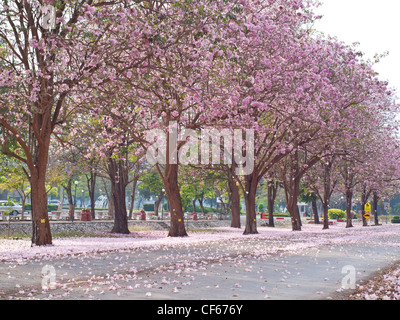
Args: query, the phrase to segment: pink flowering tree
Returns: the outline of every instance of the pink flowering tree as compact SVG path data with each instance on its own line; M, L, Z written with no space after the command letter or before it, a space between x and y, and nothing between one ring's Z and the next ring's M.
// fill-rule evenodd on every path
M387 84L382 82L377 86L381 90L375 90L373 99L359 106L358 112L359 116L351 118L353 123L358 122L358 129L353 131L348 138L340 142L342 151L337 168L340 176L339 190L346 196L346 206L347 220L346 227L353 227L352 222L352 201L355 194L359 195L363 214L364 207L367 201L373 196L374 200L375 221L377 224L377 204L378 198L392 193L398 177L398 121L396 117L399 107L395 101L395 92L388 89ZM368 222L362 217L364 226ZM375 84L379 84L377 78L374 78Z
M227 37L227 32L243 21L242 4L210 1L200 1L195 3L177 2L172 4L141 8L141 20L146 26L141 33L143 45L139 47L148 53L146 59L139 68L125 72L124 65L131 65L135 55L128 56L129 51L125 51L126 57L120 64L121 73L117 79L119 84L117 102L107 109L112 111L108 119L115 129L119 128L123 136L129 134L131 138L141 144L143 150L148 154L156 141L146 135L150 131L158 133L158 143L165 147L163 154L164 160L153 163L163 182L171 213L171 226L169 235L174 237L186 235L180 190L178 182L179 168L178 155L184 153L186 142L182 135L209 126L220 126L231 106L229 99L232 95L228 70L235 61L235 54L239 51L233 40ZM177 134L171 138L172 130ZM107 91L114 91L113 87Z
M53 243L47 213L47 199L45 182L51 136L55 128L74 112L69 100L70 96L76 93L77 88L83 89L88 80L101 81L94 75L104 68L106 57L119 50L114 44L110 35L115 24L122 24L121 19L109 19L114 23L107 23L108 9L118 10L118 2L96 1L89 0L77 2L61 1L6 1L0 3L0 37L1 41L0 58L2 65L0 72L0 85L3 89L0 95L0 106L1 112L0 123L2 152L26 163L32 188L33 229L32 240L33 245L47 245ZM23 152L18 155L8 148L11 142L17 143ZM91 19L94 14L100 15L104 13L103 19L98 19L95 24ZM106 75L103 71L100 79L105 79Z
M256 191L261 180L283 159L293 151L293 144L296 139L296 133L292 134L291 128L296 121L300 121L299 114L294 105L294 100L305 96L302 86L309 86L312 90L316 90L317 86L313 85L311 79L315 73L309 69L310 63L307 52L302 44L309 35L307 24L313 21L314 17L311 12L311 8L304 1L271 1L252 4L253 9L246 19L246 30L245 37L238 37L237 42L241 49L239 62L232 71L237 75L233 78L238 92L231 100L234 107L229 120L233 128L242 127L254 130L254 145L246 146L247 154L253 149L252 170L244 174L239 174L236 169L234 176L242 191L246 205L246 223L244 234L257 234L256 213Z
M337 164L337 155L327 155L317 164L306 173L304 178L307 182L309 192L310 191L317 195L322 205L323 209L323 229L329 229L329 224L328 211L330 208L330 202L333 192L335 192L338 185L339 179L336 168Z
M304 120L297 123L299 136L304 136L304 130L308 130L313 127L316 129L314 136L307 134L310 139L308 143L301 146L296 145L293 152L283 167L281 178L285 187L288 203L288 209L292 216L293 230L301 230L301 221L296 213L298 193L301 180L306 172L326 156L334 154L340 154L342 150L341 145L343 140L350 141L352 137L359 138L363 133L363 125L369 125L373 114L375 118L382 115L381 108L393 104L393 101L388 101L387 97L392 94L387 88L387 84L378 80L370 64L363 61L359 58L359 53L332 39L322 40L314 40L316 58L318 62L313 68L320 68L320 72L316 73L321 77L318 83L324 82L324 86L313 92L312 98L306 105L303 101L299 101L306 109L312 117L304 118L305 114L300 117ZM365 119L364 124L358 118Z

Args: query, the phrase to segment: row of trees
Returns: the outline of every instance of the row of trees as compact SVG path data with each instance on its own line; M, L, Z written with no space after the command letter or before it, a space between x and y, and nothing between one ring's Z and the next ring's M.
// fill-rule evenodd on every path
M219 164L191 162L186 167L176 161L176 154L196 156L195 150L188 149L188 139L164 140L165 161L152 163L162 182L171 212L171 225L169 236L186 236L181 190L196 188L191 178L181 185L181 170L189 170L204 183L211 169L225 177L231 197L233 226L238 226L237 215L241 193L246 205L245 235L257 233L256 214L256 193L262 180L269 180L272 195L276 181L283 186L288 210L291 214L293 230L301 230L301 222L297 206L302 182L319 197L325 208L329 208L329 198L340 176L349 204L357 186L362 186L363 203L372 195L382 197L391 191L398 178L398 148L395 98L387 83L379 80L371 61L365 61L357 48L345 45L336 39L324 36L313 29L313 22L319 18L312 13L313 3L300 0L237 0L233 1L193 0L115 0L111 1L91 0L72 1L54 0L4 0L0 5L0 113L1 146L3 154L21 162L32 187L33 230L32 243L36 245L51 244L52 240L47 213L46 177L53 162L78 152L88 161L88 175L99 161L104 161L106 173L110 179L115 220L113 232L128 233L125 196L127 184L138 180L154 142L147 133L152 130L170 137L179 132L183 137L190 130L200 133L206 128L230 132L236 143L243 138L233 133L243 128L247 134L254 132L254 139L246 139L244 150L251 170L244 170L238 160L243 154L236 148L234 155L224 142L222 160Z

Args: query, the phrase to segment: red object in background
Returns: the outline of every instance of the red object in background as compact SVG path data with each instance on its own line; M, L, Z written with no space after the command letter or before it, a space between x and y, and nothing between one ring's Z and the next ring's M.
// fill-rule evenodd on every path
M81 221L91 221L91 214L90 210L86 209L84 209L83 211L82 209L81 216Z
M197 213L194 213L193 216L193 220L195 221L199 220L198 219Z
M146 220L146 214L144 210L143 210L140 212L141 216L141 220L144 220L142 221Z
M261 214L261 219L267 219L266 215L263 211Z

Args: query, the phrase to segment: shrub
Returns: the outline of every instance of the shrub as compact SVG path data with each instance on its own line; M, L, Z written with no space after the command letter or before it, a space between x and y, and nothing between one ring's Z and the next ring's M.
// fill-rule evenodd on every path
M57 211L58 209L58 205L54 204L48 204L48 212Z
M339 209L329 209L328 212L328 218L331 219L344 219L346 216L346 212Z
M391 221L391 223L396 224L400 224L400 216L394 216Z
M216 209L214 208L208 207L204 207L204 211L205 213L216 212ZM191 204L189 204L186 209L188 213L189 211L190 213L194 211L193 209L193 205ZM201 208L200 206L196 206L196 211L197 213L201 212Z
M290 219L290 213L288 212L284 213L280 212L274 212L273 216L276 217L280 217L287 218L289 217Z
M58 209L58 205L54 204L48 204L48 212L50 212L57 211ZM26 211L31 211L32 209L31 204L25 204L24 209Z

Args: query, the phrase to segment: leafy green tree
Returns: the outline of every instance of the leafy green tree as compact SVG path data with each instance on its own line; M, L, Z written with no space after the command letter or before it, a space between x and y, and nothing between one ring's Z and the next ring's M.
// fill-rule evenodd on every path
M205 214L204 203L205 198L211 198L215 197L214 186L214 182L217 177L215 172L207 170L203 170L200 168L196 168L196 170L190 167L182 167L180 172L179 185L181 192L182 201L184 208L187 208L190 202L192 202L194 212L196 209L196 202L198 201L200 205L200 209L203 214Z
M24 210L26 201L30 195L31 189L29 180L22 168L22 166L14 166L16 167L11 167L6 170L4 168L1 170L0 181L0 190L15 191L19 194L22 204L22 219L24 219Z
M156 198L154 205L154 214L158 216L158 212L160 204L165 195L165 191L163 182L161 179L159 174L155 170L151 170L150 172L141 176L139 180L142 183L138 186L139 194L141 195L146 199L150 199L151 196L155 196Z
M307 203L311 203L312 207L312 216L313 214L315 224L319 224L319 218L317 204L317 195L304 184L302 184L301 187L299 197L299 201Z

